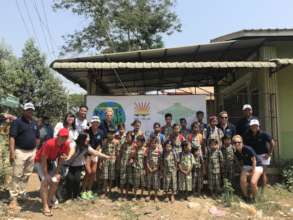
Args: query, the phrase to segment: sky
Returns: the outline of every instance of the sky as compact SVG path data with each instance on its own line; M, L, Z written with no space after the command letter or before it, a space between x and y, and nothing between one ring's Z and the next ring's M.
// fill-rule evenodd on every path
M164 36L165 47L173 47L190 45L202 43L207 43L212 39L226 34L244 29L273 28L293 28L293 0L226 0L177 0L174 10L177 14L182 24L182 32L176 33L171 36ZM63 36L72 33L76 30L79 30L86 25L87 21L84 17L80 17L68 11L53 11L51 7L53 0L0 0L0 40L9 46L17 56L21 56L21 52L25 41L30 37L34 38L37 45L40 49L47 57L49 63L58 57L58 53L64 42ZM65 87L72 93L76 93L85 92L80 87L61 77Z

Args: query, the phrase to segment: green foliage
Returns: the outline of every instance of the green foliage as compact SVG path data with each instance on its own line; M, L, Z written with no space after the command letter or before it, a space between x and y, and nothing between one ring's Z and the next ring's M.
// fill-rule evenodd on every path
M181 25L176 14L172 10L174 6L174 0L92 0L88 1L78 0L55 0L53 7L55 10L60 9L70 10L71 12L80 16L84 16L88 21L88 25L81 30L69 35L65 37L67 43L63 48L63 52L83 52L92 49L105 52L115 52L157 48L163 47L162 34L170 35L175 31L181 31Z
M70 94L68 98L68 111L73 112L71 113L75 113L78 112L79 108L79 106L84 105L85 103L85 99L84 95L80 94Z
M20 99L20 103L24 103L31 100L36 106L36 116L41 116L45 115L51 117L52 119L59 118L66 112L66 94L61 81L56 78L50 70L46 62L45 56L40 53L39 49L35 46L34 41L30 39L25 44L21 58L17 59L8 48L4 46L0 46L0 75L1 79L0 84L0 98L8 94L14 95Z
M224 178L223 181L223 191L224 189L223 198L225 206L230 207L231 207L233 199L234 188L233 188L231 183L228 179Z
M293 160L288 160L290 161L287 161L283 164L281 174L283 178L284 182L284 183L289 191L292 192L293 192Z

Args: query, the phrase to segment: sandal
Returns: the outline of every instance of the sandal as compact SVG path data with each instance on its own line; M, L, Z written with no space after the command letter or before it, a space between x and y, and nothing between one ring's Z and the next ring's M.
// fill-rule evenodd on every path
M43 211L43 215L49 217L53 216L53 214L51 210L47 211Z

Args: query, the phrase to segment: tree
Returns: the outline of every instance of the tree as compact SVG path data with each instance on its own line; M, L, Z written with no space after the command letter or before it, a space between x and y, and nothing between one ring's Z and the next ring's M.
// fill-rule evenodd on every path
M82 94L70 94L68 97L68 111L69 111L73 113L74 113L78 112L80 106L85 104L85 96Z
M71 12L80 16L84 16L89 21L88 25L81 30L68 35L65 38L66 42L62 52L84 52L93 49L97 51L108 52L115 52L157 48L163 47L162 34L170 35L175 31L181 31L181 25L177 16L172 10L174 6L174 0L90 0L86 1L82 0L54 0L53 9L62 9L71 10Z
M39 49L35 47L34 41L30 39L25 44L19 63L19 80L17 83L17 88L14 93L15 96L20 98L20 102L24 103L28 101L32 101L36 107L37 116L43 116L45 115L56 119L63 115L66 111L66 93L61 81L54 77L47 65L45 56L40 53Z

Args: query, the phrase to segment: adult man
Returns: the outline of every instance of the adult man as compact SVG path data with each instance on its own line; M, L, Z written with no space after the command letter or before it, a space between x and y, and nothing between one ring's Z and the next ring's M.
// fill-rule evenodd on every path
M236 149L235 154L238 159L241 163L242 167L241 169L240 180L240 186L244 197L246 201L251 201L252 203L255 199L256 193L257 195L258 188L257 184L259 179L263 172L263 168L261 164L261 161L257 156L254 150L249 146L243 145L243 141L241 136L239 135L235 135L232 140L235 148ZM250 177L250 180L251 192L249 195L248 190L248 177Z
M267 180L266 169L269 164L270 166L270 161L273 151L275 144L274 140L272 138L269 134L265 132L260 130L260 124L258 120L253 118L250 122L250 128L248 132L245 134L243 139L245 144L252 147L261 161L264 168L263 176L262 177L264 187L267 183Z
M252 106L249 104L244 104L242 108L243 114L243 118L240 119L237 123L236 129L236 133L242 136L242 138L249 129L249 123L252 118L253 118L252 114L253 114Z
M206 123L203 122L204 116L204 112L202 111L197 111L196 114L197 121L200 125L201 132L202 134L203 130L207 128L208 127Z
M109 129L113 129L116 130L116 128L113 122L113 116L114 112L113 112L112 108L106 108L105 111L105 119L103 120L102 121L99 127L103 132L105 137L106 137L109 130Z
M84 105L83 105L79 107L79 112L77 114L76 121L75 119L76 128L78 132L78 133L82 133L86 130L88 129L88 122L86 118L87 113L88 111L88 107Z
M224 136L232 138L236 133L236 128L233 124L229 122L228 113L225 111L223 111L219 113L219 119L220 121L218 125L216 126L219 128L223 131Z
M38 127L36 123L33 119L33 113L35 109L34 105L29 102L24 105L23 109L23 113L22 117L16 119L12 123L10 130L10 134L9 147L10 155L9 159L13 167L12 180L10 193L11 197L11 201L9 206L14 209L18 207L17 199L19 195L25 196L25 188L29 178L33 170L34 160L36 148L39 143L39 139L40 135Z
M165 123L166 123L161 129L161 133L168 139L170 135L171 135L173 131L172 124L172 114L170 113L166 113L165 116Z
M52 204L57 188L59 182L61 177L59 173L60 171L60 167L62 162L67 159L69 153L70 147L70 142L68 141L69 133L68 129L62 128L58 133L57 137L47 140L37 152L35 159L35 165L38 174L41 181L41 186L40 190L43 207L43 214L47 216L52 216L52 211L51 213L50 206L54 204Z

